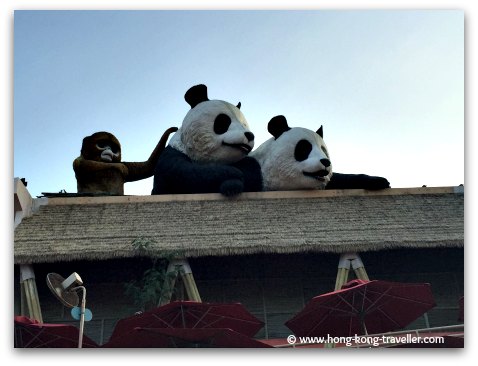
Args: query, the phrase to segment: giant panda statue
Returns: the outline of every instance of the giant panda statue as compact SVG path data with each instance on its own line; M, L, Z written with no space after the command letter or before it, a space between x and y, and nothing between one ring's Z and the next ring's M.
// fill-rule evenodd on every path
M311 130L297 127L291 128L284 116L277 116L272 118L268 124L268 130L273 136L249 155L260 163L263 183L263 190L267 191L284 190L323 189L358 189L377 190L391 187L388 180L384 178L362 174L343 174L333 172L331 160L327 147L323 139L323 130L322 126L315 132Z
M262 190L261 170L260 166L256 160L247 156L254 146L254 134L250 131L247 121L240 109L240 103L236 105L220 100L209 100L206 86L202 84L191 87L185 94L184 98L191 108L186 115L179 129L172 138L158 160L155 171L152 194L221 193L226 196L233 196L242 192Z

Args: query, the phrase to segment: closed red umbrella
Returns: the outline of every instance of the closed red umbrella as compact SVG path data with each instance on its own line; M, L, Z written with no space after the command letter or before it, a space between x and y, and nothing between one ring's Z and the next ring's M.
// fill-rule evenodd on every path
M137 327L128 332L117 336L101 347L108 348L271 348L271 346L258 341L230 329L202 328L147 328Z
M154 309L144 313L119 320L115 327L111 337L113 339L122 334L129 332L138 327L147 328L186 328L191 329L224 328L228 328L250 337L254 335L263 327L264 323L251 314L239 303L225 304L227 303L205 303L190 301L176 301Z
M79 333L79 329L71 325L42 323L24 316L15 316L14 320L15 340L15 348L78 348ZM98 344L83 334L83 342L82 347L89 348L98 347Z
M353 280L345 284L342 289L314 297L305 307L302 311L285 323L297 336L346 336L381 333L398 330L406 326L430 309L436 305L432 295L430 285L425 283L401 283L382 281Z

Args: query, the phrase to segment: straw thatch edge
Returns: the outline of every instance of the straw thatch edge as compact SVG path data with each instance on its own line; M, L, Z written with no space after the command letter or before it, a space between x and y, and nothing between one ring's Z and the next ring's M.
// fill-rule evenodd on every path
M219 248L201 249L195 250L191 249L175 252L175 256L179 258L194 258L210 256L227 256L242 255L265 254L293 254L310 252L313 253L333 253L340 254L350 252L363 252L395 249L454 248L463 248L464 244L462 240L453 240L440 243L435 242L429 243L421 241L404 243L402 242L391 242L379 244L341 245L340 246L332 245L299 245L284 247L262 246L236 248ZM119 250L115 251L96 251L92 253L79 252L73 253L28 256L24 255L16 255L14 259L15 264L49 263L79 261L83 260L92 261L140 257L159 258L165 258L168 254L163 250L150 250L139 253L133 250Z

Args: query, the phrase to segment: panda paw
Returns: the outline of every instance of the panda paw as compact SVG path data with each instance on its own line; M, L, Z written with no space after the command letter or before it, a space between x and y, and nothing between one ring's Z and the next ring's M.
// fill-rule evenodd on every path
M376 176L371 176L364 174L352 174L334 173L331 178L330 182L327 184L326 189L355 189L378 190L383 189L390 188L390 184L387 179L382 177Z
M387 179L383 177L373 176L367 176L366 182L365 180L364 183L364 189L373 190L378 190L383 189L390 188L390 184Z
M231 197L239 194L243 192L244 190L244 185L242 181L237 179L232 179L228 180L225 180L220 186L220 193L228 197Z
M244 187L244 192L257 192L262 191L263 185L261 167L257 160L250 157L246 157L237 162L232 165L241 171L243 175Z

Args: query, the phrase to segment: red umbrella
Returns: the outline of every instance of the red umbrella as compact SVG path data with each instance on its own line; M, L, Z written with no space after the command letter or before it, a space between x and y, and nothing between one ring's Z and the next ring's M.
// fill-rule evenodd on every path
M15 347L20 348L78 348L79 333L79 329L71 325L61 324L56 324L40 323L37 321L24 316L15 316L14 320L15 340ZM98 344L86 336L84 334L82 347L89 348L98 347Z
M303 310L285 323L297 336L351 336L357 334L372 334L398 330L404 327L436 305L433 298L429 284L424 283L414 284L377 281L354 280L345 284L342 289L315 297L307 304Z
M205 303L190 301L176 301L138 315L119 320L115 327L111 337L113 339L122 334L129 332L137 327L150 328L228 328L250 337L254 335L263 327L264 323L251 314L239 303L226 304L220 303Z
M196 328L147 328L137 327L132 330L113 338L107 343L101 346L107 348L205 348L270 348L271 346L229 329L224 329L208 328L204 329Z

